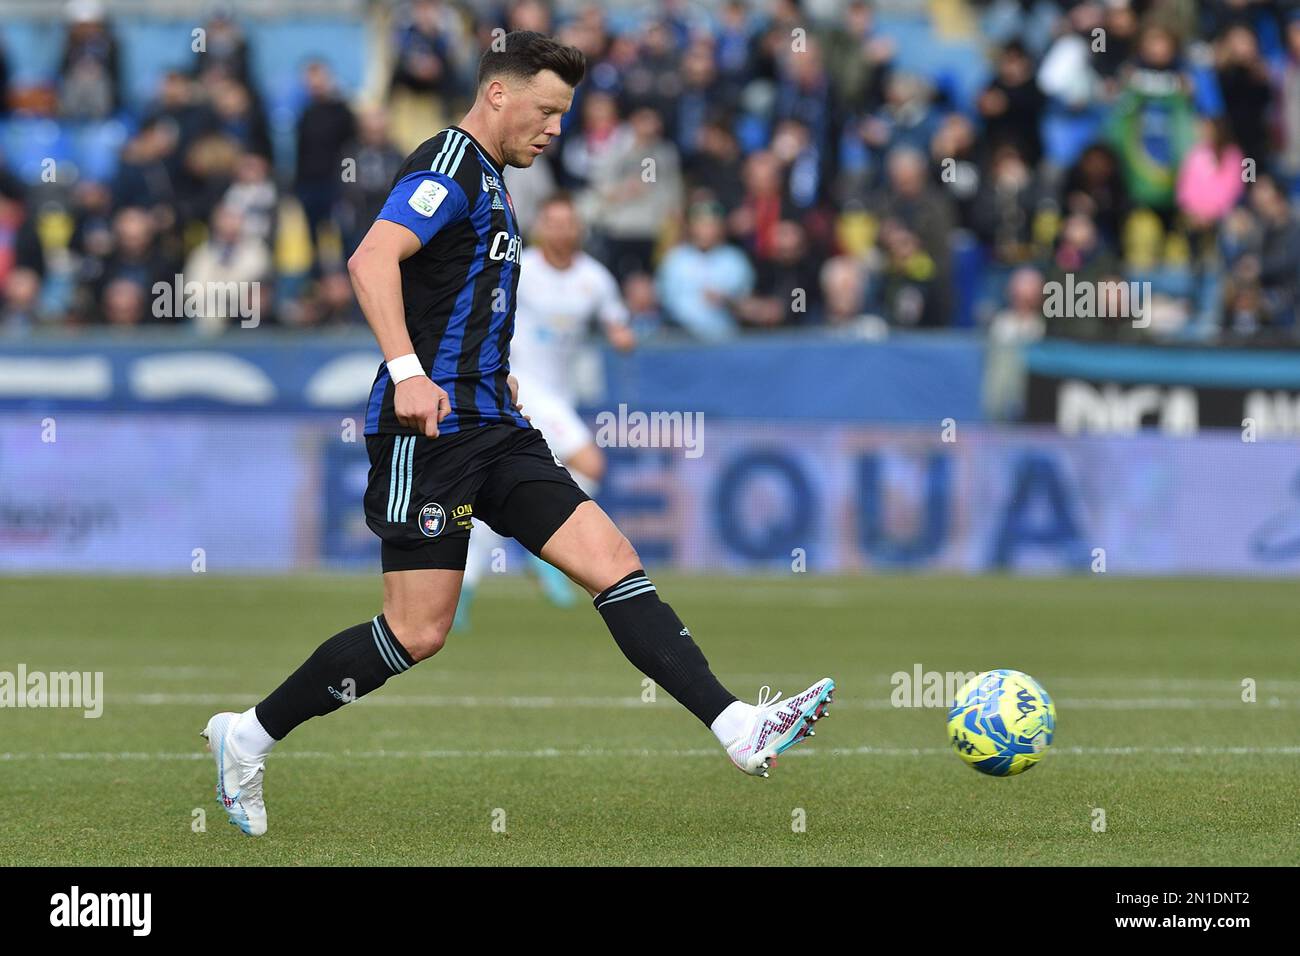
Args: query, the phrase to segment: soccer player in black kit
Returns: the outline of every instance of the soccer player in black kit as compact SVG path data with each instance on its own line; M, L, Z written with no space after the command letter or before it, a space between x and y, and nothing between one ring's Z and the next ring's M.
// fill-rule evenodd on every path
M218 796L233 823L250 836L266 833L263 768L273 746L305 720L332 712L441 650L457 607L473 516L518 542L585 588L625 657L712 730L738 769L763 777L777 754L812 733L812 724L825 713L835 685L827 677L786 701L764 688L757 706L741 702L720 684L680 618L659 596L631 544L598 505L584 494L517 406L508 362L522 239L502 174L506 166L527 167L555 140L586 68L583 53L536 32L512 32L480 58L477 99L460 124L440 131L411 154L397 175L388 200L348 264L354 290L384 355L369 398L365 431L371 467L364 502L367 525L382 539L383 612L330 638L261 702L243 713L214 714L202 733L216 758Z

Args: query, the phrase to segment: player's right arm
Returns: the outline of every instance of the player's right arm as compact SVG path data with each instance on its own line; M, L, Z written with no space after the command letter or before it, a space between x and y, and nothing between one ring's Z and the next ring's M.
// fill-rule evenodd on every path
M451 409L449 395L429 377L429 369L419 366L407 326L403 301L400 263L426 245L442 228L467 216L470 208L464 191L454 178L428 170L414 172L397 181L374 223L347 264L360 306L382 350L394 382L394 413L400 423L433 438L438 436L438 425Z
M406 323L401 290L400 262L422 248L419 237L406 227L387 220L375 220L348 263L352 284L365 317L375 335L386 362L415 352ZM394 411L399 423L418 430L430 438L438 437L438 424L450 411L450 402L446 392L426 375L414 375L397 383L394 388Z

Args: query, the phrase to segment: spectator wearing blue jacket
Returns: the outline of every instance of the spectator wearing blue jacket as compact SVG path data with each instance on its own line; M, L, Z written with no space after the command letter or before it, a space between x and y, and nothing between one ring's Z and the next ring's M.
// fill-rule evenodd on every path
M669 319L698 340L717 341L734 335L738 328L734 310L736 303L753 290L754 273L748 259L740 249L724 243L725 229L724 211L719 203L707 201L693 204L688 211L688 241L673 248L665 257L658 271L657 282L660 300Z

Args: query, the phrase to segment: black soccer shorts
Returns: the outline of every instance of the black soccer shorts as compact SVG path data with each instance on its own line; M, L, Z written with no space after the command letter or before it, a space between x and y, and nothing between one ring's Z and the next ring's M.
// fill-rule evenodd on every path
M381 558L384 572L433 568L464 570L473 517L484 521L498 534L514 538L535 555L582 501L590 500L551 451L539 430L507 424L492 424L429 439L423 436L386 434L365 436L371 466L364 501L366 524L382 539ZM523 483L546 482L512 498L512 492Z

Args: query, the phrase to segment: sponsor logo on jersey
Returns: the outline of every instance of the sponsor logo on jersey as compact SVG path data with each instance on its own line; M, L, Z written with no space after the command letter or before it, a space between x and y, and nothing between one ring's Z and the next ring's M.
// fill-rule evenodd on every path
M425 179L414 191L408 201L408 205L418 214L427 218L432 217L448 193L446 187L433 179Z
M517 236L510 236L506 231L500 231L495 234L488 256L495 261L503 260L509 262L518 262L522 251L522 240Z
M428 537L435 537L439 535L446 525L446 513L440 504L433 502L423 506L420 512L418 522L421 533Z
M452 509L450 518L458 527L463 529L472 527L472 516L473 512L472 505L467 503L459 505Z

